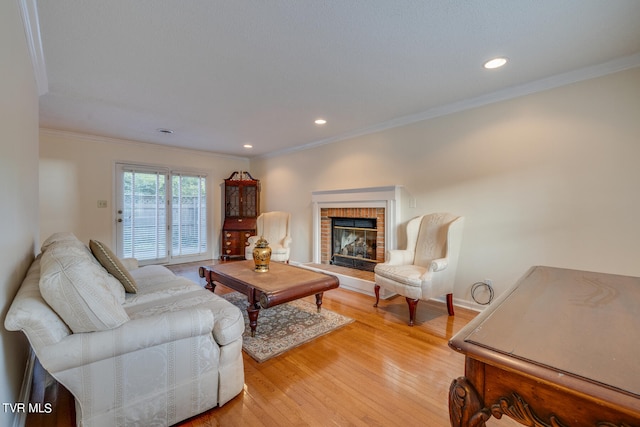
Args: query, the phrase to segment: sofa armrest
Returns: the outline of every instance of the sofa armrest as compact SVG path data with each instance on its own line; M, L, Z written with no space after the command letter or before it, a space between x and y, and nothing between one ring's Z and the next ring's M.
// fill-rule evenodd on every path
M139 268L139 264L137 259L135 258L120 258L120 260L124 267L129 271Z
M414 251L408 250L388 250L387 255L388 259L384 263L391 265L401 265L412 264L414 259Z
M292 238L288 235L286 235L283 240L283 245L281 245L285 248L289 248L290 245L292 241Z
M143 318L131 320L116 328L110 330L95 332L71 334L55 344L45 347L38 356L43 366L51 372L58 372L151 347L194 336L212 334L214 319L213 313L207 309L190 308L174 312L169 312Z
M128 271L135 270L136 268L140 268L140 266L138 263L138 259L136 258L118 258L122 264L127 270Z

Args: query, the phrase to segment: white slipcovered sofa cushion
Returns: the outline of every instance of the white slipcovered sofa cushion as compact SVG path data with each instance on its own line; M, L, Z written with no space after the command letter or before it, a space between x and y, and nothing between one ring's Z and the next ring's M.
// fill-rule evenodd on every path
M44 299L58 314L74 333L101 331L115 328L130 320L122 305L125 299L124 289L119 281L109 274L98 264L94 262L87 251L73 243L65 241L59 241L50 245L42 257L41 264L40 291Z

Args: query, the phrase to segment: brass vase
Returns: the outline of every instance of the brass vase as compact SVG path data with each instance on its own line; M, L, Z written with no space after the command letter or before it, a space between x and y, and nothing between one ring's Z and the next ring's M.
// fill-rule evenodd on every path
M253 257L255 265L255 272L267 272L269 269L269 267L272 251L268 244L267 240L263 236L257 241L253 252Z

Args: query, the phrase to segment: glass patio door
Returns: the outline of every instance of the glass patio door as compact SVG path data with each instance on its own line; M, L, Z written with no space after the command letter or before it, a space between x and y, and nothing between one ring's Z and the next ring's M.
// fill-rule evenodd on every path
M208 249L207 240L208 219L207 212L206 179L205 175L187 174L174 171L170 174L171 186L171 254L171 258L184 257L203 256L207 254Z
M121 164L117 164L116 197L117 255L122 258L134 257L142 264L167 262L169 258L168 207L168 190L169 171L161 168L157 169Z
M165 168L157 168L124 164L116 164L116 227L117 255L123 258L134 257L142 264L163 263L180 258L181 262L200 260L210 257L208 250L208 228L206 175L197 173L173 171Z

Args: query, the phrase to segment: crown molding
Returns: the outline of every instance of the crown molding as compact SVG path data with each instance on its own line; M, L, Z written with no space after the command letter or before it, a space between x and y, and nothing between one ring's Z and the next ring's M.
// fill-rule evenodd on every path
M540 92L583 81L622 71L640 66L640 53L557 75L497 91L477 97L433 108L423 112L398 118L370 127L349 132L329 138L290 148L268 153L255 158L268 158L288 154L354 138L448 115L483 106Z
M92 142L97 143L114 144L125 145L129 147L134 146L148 149L178 152L190 152L202 156L231 159L236 160L249 160L248 157L229 155L203 150L160 144L135 140L121 139L82 133L41 127L39 131L41 135L47 135L67 139L72 139Z
M48 80L46 72L45 62L40 32L36 0L18 0L24 27L27 44L32 63L39 96L45 95L48 91Z

